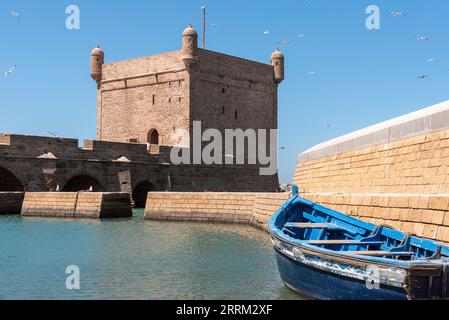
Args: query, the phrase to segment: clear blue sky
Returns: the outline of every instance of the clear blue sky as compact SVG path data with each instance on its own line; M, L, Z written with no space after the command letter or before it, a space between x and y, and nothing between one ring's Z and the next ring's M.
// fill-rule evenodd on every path
M0 26L2 37L2 49L0 53L0 101L1 105L0 132L40 135L47 130L62 136L82 139L95 137L96 87L89 75L89 52L99 42L105 50L107 62L121 60L180 48L182 31L189 22L199 29L201 18L201 5L208 4L208 49L266 62L274 49L279 46L286 56L286 79L279 89L279 111L280 145L287 148L280 153L280 175L282 183L291 181L297 154L320 142L369 125L449 99L449 2L441 0L310 0L246 1L228 0L166 1L160 0L106 1L95 0L49 1L9 0L0 2ZM81 9L81 30L69 31L65 28L65 8L73 3ZM367 30L365 26L365 8L372 3L381 8L381 30ZM2 74L15 64L18 68L7 78ZM390 11L404 11L407 17L392 17ZM19 19L10 15L9 10L17 10L23 16ZM418 34L429 37L430 41L417 41ZM430 76L423 81L416 78L423 73ZM282 40L291 40L289 45L276 44ZM436 58L433 63L425 63L429 58ZM316 75L306 75L311 71L317 71Z

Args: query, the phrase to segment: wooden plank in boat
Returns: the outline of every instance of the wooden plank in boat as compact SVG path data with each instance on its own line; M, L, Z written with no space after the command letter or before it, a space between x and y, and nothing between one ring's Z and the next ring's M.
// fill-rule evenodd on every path
M413 252L399 252L379 251L345 251L345 253L357 255L370 256L412 256L416 254Z
M365 242L357 240L309 240L305 242L309 243L307 244L320 245L367 245L365 246L372 245L380 245L385 244L381 241L365 241Z
M345 228L337 226L336 224L324 223L287 223L283 226L287 228L306 229L323 229L342 230L346 230Z

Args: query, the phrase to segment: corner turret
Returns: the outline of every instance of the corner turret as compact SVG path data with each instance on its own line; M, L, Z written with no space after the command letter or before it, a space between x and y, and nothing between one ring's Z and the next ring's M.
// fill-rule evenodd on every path
M97 45L97 47L92 50L91 55L91 77L98 83L101 81L102 77L102 66L104 63L104 53L102 49Z
M271 56L271 65L273 66L274 70L274 79L276 83L276 84L280 84L284 79L284 61L285 59L283 54L279 49L275 49L277 50L273 52Z
M183 31L182 38L182 60L183 60L186 67L188 67L194 62L195 58L195 50L197 49L198 45L198 34L194 28L190 25Z

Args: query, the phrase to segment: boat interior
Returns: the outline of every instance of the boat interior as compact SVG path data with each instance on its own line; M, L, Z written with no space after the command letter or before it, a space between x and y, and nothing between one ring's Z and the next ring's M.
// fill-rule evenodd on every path
M371 257L376 257L399 260L435 260L440 259L448 254L448 248L433 241L419 238L413 235L398 231L386 225L376 226L321 206L306 201L295 201L285 209L278 226L282 232L292 238L300 240L302 243L343 253Z

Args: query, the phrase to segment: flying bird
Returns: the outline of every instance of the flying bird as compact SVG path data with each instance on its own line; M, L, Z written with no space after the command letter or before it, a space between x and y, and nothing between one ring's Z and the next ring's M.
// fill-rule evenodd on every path
M330 124L326 123L323 125L327 128L330 128L332 126Z
M18 18L22 17L21 16L19 12L14 10L10 10L9 12L11 16Z
M298 34L297 36L301 38L306 36L303 34Z
M266 30L265 32L264 30L264 35L266 35L270 34L270 31Z
M311 71L306 73L308 74L306 75L314 75L318 72L316 71Z
M286 45L290 44L290 41L288 40L284 40L276 42L279 44Z
M4 74L6 77L10 76L15 69L16 67L16 65L13 66L8 70L4 72Z
M419 35L418 37L417 35L417 40L420 41L426 41L431 40L429 38L425 36Z
M392 16L397 17L402 17L406 16L406 13L405 13L401 11L392 11L391 14Z
M429 58L431 59L427 59L426 62L426 63L430 63L435 61L435 58Z
M428 78L428 75L421 75L417 77L418 79L422 80Z

